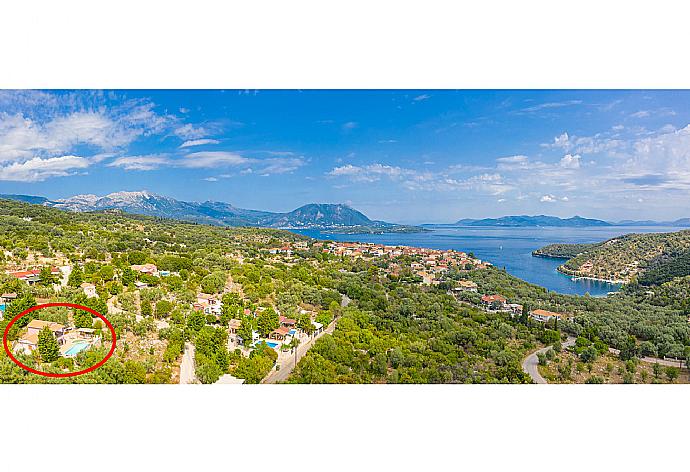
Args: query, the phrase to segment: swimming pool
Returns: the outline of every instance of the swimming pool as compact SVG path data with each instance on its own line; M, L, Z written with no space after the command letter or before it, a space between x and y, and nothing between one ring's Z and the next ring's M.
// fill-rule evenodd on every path
M71 357L75 356L80 352L85 349L89 346L89 343L75 343L65 352L65 356Z
M257 348L259 344L264 343L270 347L270 348L274 349L280 345L279 343L268 341L258 341L256 344Z
M296 329L291 329L288 334L292 335L293 337L296 333Z

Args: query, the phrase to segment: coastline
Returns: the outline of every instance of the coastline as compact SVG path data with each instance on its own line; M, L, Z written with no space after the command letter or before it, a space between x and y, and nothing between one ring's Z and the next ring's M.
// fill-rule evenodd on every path
M570 277L575 280L589 280L606 283L623 285L629 283L629 281L623 280L618 280L604 279L595 277L579 275L575 273L571 273L565 270L563 265L559 265L557 268L557 271L562 274ZM571 257L537 253L534 250L531 255L534 257L568 261Z
M551 259L564 260L568 260L572 257L555 255L550 254L538 253L535 251L531 252L532 257L544 258Z
M544 232L540 230L495 228L486 229L478 228L435 228L430 232L401 234L362 234L356 235L330 234L314 229L295 229L295 233L321 240L373 243L435 249L453 249L472 253L480 259L488 261L496 267L505 267L510 274L524 281L561 294L582 296L588 293L592 296L604 296L619 289L618 285L613 286L610 282L587 280L575 280L556 270L565 259L532 256L532 251L556 241L562 241L569 237L576 243L613 237L616 233L602 233L597 229L587 229L565 233L559 229Z
M616 280L604 279L595 277L578 275L577 274L569 273L562 269L563 266L558 266L557 271L564 275L568 276L576 280L589 280L606 283L619 285L624 285L630 282L629 281L623 280Z

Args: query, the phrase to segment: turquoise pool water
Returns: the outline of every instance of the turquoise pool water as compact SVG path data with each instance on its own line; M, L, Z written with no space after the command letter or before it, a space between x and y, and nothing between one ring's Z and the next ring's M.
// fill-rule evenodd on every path
M279 343L268 341L259 341L258 343L257 341L257 346L262 343L263 343L267 344L270 348L274 349L279 346Z
M90 345L87 343L76 343L68 349L65 353L66 356L75 356L80 352L88 347Z

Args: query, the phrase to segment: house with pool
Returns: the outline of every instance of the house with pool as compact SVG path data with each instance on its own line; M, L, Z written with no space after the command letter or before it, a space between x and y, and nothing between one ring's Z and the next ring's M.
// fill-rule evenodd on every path
M65 335L68 328L59 323L33 319L27 326L27 330L17 341L15 348L15 352L19 351L28 354L30 354L38 348L38 336L41 330L48 327L60 346L64 345L65 341Z
M30 354L38 348L38 336L41 330L48 327L58 343L61 356L69 358L74 357L80 352L94 346L99 346L101 343L101 336L96 334L96 330L92 328L80 328L76 329L59 323L34 319L27 326L26 332L18 339L13 348L14 352L22 352L26 354Z
M0 320L4 319L3 318L8 305L17 298L17 294L15 293L3 293L0 297Z

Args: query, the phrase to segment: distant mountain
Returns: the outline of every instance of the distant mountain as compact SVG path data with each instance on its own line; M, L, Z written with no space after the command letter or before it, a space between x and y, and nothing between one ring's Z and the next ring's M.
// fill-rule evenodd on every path
M383 227L392 226L391 224L380 221L373 221L360 212L345 205L339 204L307 204L289 213L279 214L272 218L271 225L283 227L301 227L314 225L323 226L372 226Z
M601 220L585 218L578 216L563 219L558 217L542 215L532 216L524 215L518 216L506 216L498 218L474 219L461 219L455 224L458 226L492 226L515 227L537 227L541 226L560 227L579 227L602 226L610 226L611 223Z
M7 199L20 201L33 204L37 204L42 205L50 201L46 198L37 196L22 195L18 195L0 194L0 199Z
M690 228L690 218L682 218L672 221L664 221L642 220L623 220L612 224L619 226L664 226L675 227Z
M145 191L123 191L101 196L87 194L73 196L65 199L51 200L41 197L21 195L0 195L0 198L24 201L74 212L85 212L117 209L129 213L182 220L206 224L226 226L250 226L292 229L322 229L331 232L364 233L425 231L419 227L399 225L370 219L361 212L342 204L308 204L289 212L279 213L238 208L228 203L208 201L202 203L182 201Z

